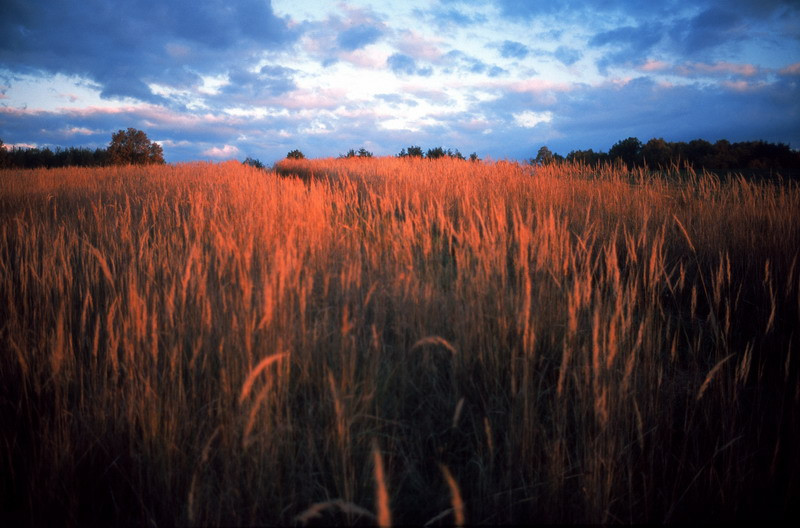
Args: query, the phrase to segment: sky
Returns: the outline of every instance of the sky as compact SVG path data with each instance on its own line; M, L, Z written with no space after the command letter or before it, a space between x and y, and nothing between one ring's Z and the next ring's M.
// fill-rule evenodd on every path
M202 0L4 0L0 20L0 138L8 147L106 147L113 132L132 126L162 145L167 162L256 158L270 164L296 148L310 157L336 156L363 147L377 155L394 155L409 145L450 148L492 159L530 159L544 145L563 155L574 149L608 150L616 141L630 137L686 141L693 139L783 142L800 149L800 1L709 0L642 2L638 0L524 0L442 1Z

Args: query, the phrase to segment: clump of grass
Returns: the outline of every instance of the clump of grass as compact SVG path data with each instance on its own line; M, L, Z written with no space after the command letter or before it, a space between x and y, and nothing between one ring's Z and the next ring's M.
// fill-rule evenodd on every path
M0 506L4 517L33 523L276 524L327 522L394 524L572 522L615 523L796 517L800 396L798 374L800 191L796 183L626 171L618 166L553 165L534 168L506 162L372 158L355 160L287 160L268 173L235 163L0 172L0 350Z

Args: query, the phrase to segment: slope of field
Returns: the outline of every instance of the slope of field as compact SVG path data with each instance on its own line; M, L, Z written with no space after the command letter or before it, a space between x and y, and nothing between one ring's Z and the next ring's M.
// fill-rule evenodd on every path
M797 515L800 426L800 315L800 188L795 184L695 176L687 179L569 165L534 168L514 164L389 158L281 162L278 175L234 163L0 172L0 519L66 524L291 524L295 522L451 523L688 521L792 517Z

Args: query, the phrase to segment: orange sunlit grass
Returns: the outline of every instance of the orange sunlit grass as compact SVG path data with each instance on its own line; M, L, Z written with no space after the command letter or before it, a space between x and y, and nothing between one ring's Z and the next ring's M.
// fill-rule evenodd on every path
M784 516L799 490L791 472L798 467L798 334L800 299L800 189L797 184L677 172L629 172L618 166L550 165L536 168L508 162L382 158L370 159L285 160L269 172L235 163L0 172L0 379L3 389L3 490L36 522L135 522L169 524L418 523L626 522L739 518L767 507Z

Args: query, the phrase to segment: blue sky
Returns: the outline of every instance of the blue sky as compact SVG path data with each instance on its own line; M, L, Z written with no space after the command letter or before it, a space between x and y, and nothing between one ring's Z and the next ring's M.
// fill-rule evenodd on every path
M783 142L800 149L800 1L711 0L644 2L627 0L497 1L413 0L390 4L384 1L258 0L127 0L4 0L0 28L0 138L9 146L106 146L114 130L137 127L163 146L167 161L242 159L250 155L270 164L296 147L311 157L334 156L362 146L378 155L393 155L409 145L442 146L497 159L534 157L540 145L565 155L572 149L608 150L615 141L631 136L681 141L697 138Z

